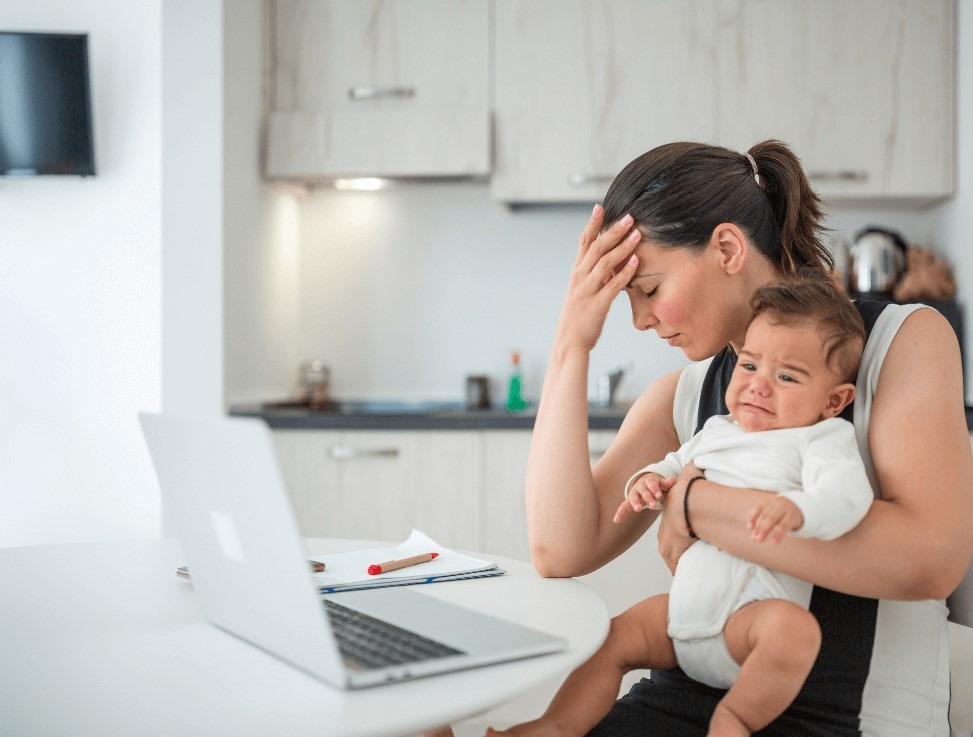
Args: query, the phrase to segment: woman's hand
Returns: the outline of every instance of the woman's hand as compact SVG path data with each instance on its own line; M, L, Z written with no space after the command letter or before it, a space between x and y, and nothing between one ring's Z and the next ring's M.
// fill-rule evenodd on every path
M658 533L658 545L659 551L670 572L674 574L679 558L695 541L689 534L684 511L685 491L690 479L704 474L691 462L684 466L678 478L667 493L660 518L660 525Z
M634 221L630 215L626 215L599 235L605 211L597 204L580 237L579 248L569 282L567 294L558 325L558 342L566 347L572 344L589 352L598 342L611 302L631 280L638 265L638 259L633 253L642 237L642 233L633 227Z

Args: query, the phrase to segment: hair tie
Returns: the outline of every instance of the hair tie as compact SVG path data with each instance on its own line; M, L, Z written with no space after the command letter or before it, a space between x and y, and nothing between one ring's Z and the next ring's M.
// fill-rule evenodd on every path
M753 175L755 182L760 186L760 181L758 173L758 168L755 160L749 152L744 154L747 159L752 167Z

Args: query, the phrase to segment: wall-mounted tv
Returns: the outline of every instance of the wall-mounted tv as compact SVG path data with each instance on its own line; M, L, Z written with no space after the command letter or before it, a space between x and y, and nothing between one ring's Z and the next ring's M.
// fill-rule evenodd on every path
M95 170L87 42L87 34L61 34L0 31L0 176L60 175L95 175Z

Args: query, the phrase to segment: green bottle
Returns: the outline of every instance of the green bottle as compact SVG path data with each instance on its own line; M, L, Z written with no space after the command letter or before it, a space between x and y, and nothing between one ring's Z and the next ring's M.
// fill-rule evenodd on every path
M514 351L512 355L513 370L509 380L506 404L507 411L522 411L528 407L528 403L524 398L522 394L522 378L520 370L520 352Z

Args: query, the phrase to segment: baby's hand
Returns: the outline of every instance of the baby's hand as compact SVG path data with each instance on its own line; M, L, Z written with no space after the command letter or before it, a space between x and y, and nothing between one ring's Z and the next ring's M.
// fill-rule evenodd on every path
M676 481L676 477L663 478L658 474L649 472L645 474L632 483L627 493L625 501L620 505L614 517L614 522L618 522L631 511L639 512L643 509L660 509L664 495Z
M770 495L768 501L758 506L752 511L748 521L748 527L752 532L752 539L758 542L768 540L777 545L788 532L797 531L803 524L803 515L798 506L793 502L785 497L778 495Z

